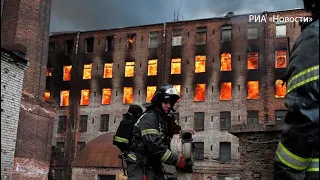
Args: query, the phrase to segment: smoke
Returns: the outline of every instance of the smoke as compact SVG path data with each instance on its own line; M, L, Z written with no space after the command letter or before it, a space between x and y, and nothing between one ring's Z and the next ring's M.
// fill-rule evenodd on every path
M174 12L178 10L181 0L53 0L52 3L51 25L50 32L65 31L81 31L116 28L126 27L167 22L173 21L174 17ZM302 0L233 0L227 1L229 0L183 0L179 12L179 20L190 20L208 18L222 16L229 12L233 12L236 14L253 13L265 11L274 11L298 8L302 8L303 4Z

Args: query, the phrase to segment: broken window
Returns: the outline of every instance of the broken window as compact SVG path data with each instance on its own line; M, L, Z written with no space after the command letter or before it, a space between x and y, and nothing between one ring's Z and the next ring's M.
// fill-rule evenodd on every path
M157 75L157 59L152 59L154 60L149 60L148 63L148 76L153 76Z
M276 32L276 37L282 37L286 36L286 24L284 23L279 23L281 22L278 23L277 21L275 30Z
M287 110L276 110L275 113L275 117L276 123L278 123L283 122L287 113Z
M49 54L54 52L55 48L55 42L49 42L49 46L48 50Z
M195 92L194 101L205 101L206 89L206 84L196 84L195 87Z
M181 58L175 58L171 60L171 74L181 74Z
M58 142L57 141L56 146L57 159L63 159L64 157L65 142ZM55 175L59 174L60 177L60 173L55 173ZM61 175L62 177L62 173L61 171ZM57 171L56 169L55 171Z
M194 115L194 130L199 131L205 130L204 129L204 114L205 116L204 112L195 112Z
M259 124L259 116L258 114L259 112L255 110L249 110L251 111L247 111L247 124Z
M94 48L94 38L88 38L84 41L86 41L85 46L86 53L92 53Z
M83 79L91 79L92 69L92 64L85 64L84 67L83 75Z
M232 98L232 83L230 82L222 82L221 85L220 100L231 100Z
M44 97L45 101L50 101L50 91L45 91L45 96Z
M103 88L102 91L102 100L101 104L110 104L111 102L111 98L112 92L111 88Z
M247 85L248 91L247 99L258 99L259 97L259 81L248 81Z
M195 56L195 73L200 73L205 72L206 66L206 56L201 56L197 55L199 56Z
M60 92L60 106L69 106L69 90L64 90Z
M104 66L104 74L103 78L112 78L112 75L113 63L105 63Z
M151 100L156 90L157 86L147 86L147 95L146 102L149 102L147 103L151 102Z
M257 39L258 37L258 29L259 25L256 23L248 23L247 28L247 38L250 39Z
M90 90L86 89L87 90L81 90L81 96L80 105L89 105L90 101Z
M275 87L275 97L278 98L284 98L286 94L286 83L283 83L283 80L276 80Z
M105 132L109 130L109 114L104 114L102 115L101 116L100 127L100 131Z
M71 55L73 51L74 44L74 40L67 40L65 43L65 54L67 55Z
M159 37L159 33L157 32L152 32L150 33L149 34L149 48L151 49L156 48L158 47Z
M205 27L200 27L202 28L197 28L196 41L196 43L197 45L202 44L206 44L207 38L207 28Z
M226 111L224 112L220 112L220 129L223 130L228 129L231 124L231 113L230 111Z
M230 71L232 70L231 59L231 53L222 53L221 56L221 66L220 70L223 71Z
M172 33L172 46L181 46L182 44L182 30L174 30Z
M47 68L46 71L46 75L47 77L51 77L52 76L53 68Z
M219 158L221 162L231 161L231 142L220 142L219 153Z
M58 124L58 128L57 132L59 133L63 133L66 132L67 118L67 116L59 116Z
M227 180L229 176L225 175L218 175L217 178L217 180Z
M221 29L222 29L221 34L221 41L231 41L232 37L232 27L229 25L225 26L222 26Z
M134 62L126 62L125 71L125 77L133 77L134 75Z
M87 130L87 126L88 116L86 115L80 115L80 119L79 132L86 132Z
M204 142L193 142L194 148L194 159L199 160L204 160Z
M133 87L124 87L124 88L123 103L125 104L129 104L133 103Z
M258 69L258 52L250 52L252 53L248 53L247 56L247 61L248 59L247 64L247 69L251 70L254 69Z
M105 46L105 51L108 52L115 50L114 49L115 40L115 36L107 36Z
M63 81L70 81L71 79L71 75L72 65L66 65L68 66L63 66Z
M127 36L127 45L128 49L135 49L135 47L136 41L135 43L136 39L136 34L131 34Z
M77 149L79 153L85 146L87 144L84 142L78 142L77 145Z
M286 55L287 51L285 50L279 50L277 51L276 52L276 62L275 67L278 68L286 68L287 64L286 59Z

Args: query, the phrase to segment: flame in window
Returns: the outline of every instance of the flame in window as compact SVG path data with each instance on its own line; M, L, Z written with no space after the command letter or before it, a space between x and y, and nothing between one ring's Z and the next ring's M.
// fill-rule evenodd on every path
M90 101L90 90L82 90L81 93L81 98L80 105L89 105Z
M181 90L181 85L173 85L176 89L178 93L178 94L180 97L178 101L176 102L180 102L181 98L181 92L180 94Z
M181 58L175 58L171 60L171 74L181 74Z
M69 92L71 91L67 90L64 90L60 92L60 106L69 106Z
M125 71L125 77L133 77L134 75L134 62L126 62Z
M275 87L276 85L276 92L275 97L278 98L284 98L286 94L286 83L284 83L284 85L282 80L276 80Z
M146 102L151 102L151 100L156 90L157 86L147 86L147 95Z
M230 82L223 82L222 84L221 82L221 87L220 91L221 89L220 96L220 100L231 100L232 98L232 83Z
M133 88L131 87L124 87L124 91L123 102L125 104L129 104L133 103Z
M247 64L247 68L251 70L252 69L258 69L258 53L256 52L252 53L248 53L247 56L248 61Z
M111 96L112 92L111 88L105 88L103 89L102 90L102 103L100 104L110 104L111 102Z
M194 101L205 101L205 100L206 84L196 84L195 89L195 94Z
M83 78L84 79L91 79L92 68L92 64L86 64L85 66L84 64Z
M70 81L71 79L71 73L72 65L68 65L70 66L63 66L63 81Z
M230 71L232 70L231 61L231 53L222 53L221 56L221 71Z
M113 64L111 63L105 63L104 68L104 74L103 78L112 78L112 72Z
M45 101L50 101L50 91L46 91L45 94L45 98L44 96Z
M46 76L49 77L47 76L52 76L53 68L47 68L46 71Z
M149 60L148 63L148 76L153 76L157 75L157 59L153 59L155 60Z
M128 37L128 42L129 44L133 44L134 40L134 37Z
M247 99L258 99L259 97L259 82L257 81L248 81L247 86L248 84L248 94Z
M287 64L286 59L286 50L278 50L280 51L276 51L276 62L275 67L278 68L286 68Z
M206 56L196 56L195 59L195 73L200 73L205 72Z

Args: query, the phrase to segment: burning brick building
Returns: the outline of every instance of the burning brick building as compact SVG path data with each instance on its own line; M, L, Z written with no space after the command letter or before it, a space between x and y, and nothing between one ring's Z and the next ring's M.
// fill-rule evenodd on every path
M150 100L157 86L167 83L173 84L182 95L175 114L183 128L193 128L196 132L194 139L196 149L193 179L209 179L214 180L228 177L236 179L240 177L241 169L239 147L239 139L228 132L228 126L248 124L256 125L268 123L275 124L280 122L286 111L283 99L285 95L286 86L281 79L285 74L290 50L295 40L301 31L299 23L262 22L256 23L249 22L249 15L235 15L229 12L226 17L167 23L115 29L93 31L61 33L50 36L46 91L44 95L45 99L59 105L54 123L52 169L52 175L58 178L68 179L71 175L71 164L74 158L79 158L78 153L92 140L108 132L115 132L130 103L140 104ZM257 13L269 16L277 15L284 17L307 16L306 12L298 9L285 11ZM95 175L116 175L110 171Z

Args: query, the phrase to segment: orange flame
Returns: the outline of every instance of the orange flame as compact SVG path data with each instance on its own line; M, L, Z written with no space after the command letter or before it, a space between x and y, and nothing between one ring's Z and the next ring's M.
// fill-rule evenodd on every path
M125 104L129 104L133 103L133 88L131 87L124 87L124 91L123 102Z
M222 53L221 56L221 71L230 71L232 70L231 61L231 53Z
M284 98L286 94L286 83L284 83L284 85L282 80L276 80L275 87L276 85L276 92L275 97L278 98ZM283 83L283 87L282 85Z
M278 50L280 51L276 51L276 68L286 68L287 65L286 60L286 50Z
M64 90L60 92L60 97L61 101L60 102L60 106L69 106L69 90Z
M92 65L93 64L86 64L85 66L84 64L83 78L84 79L91 79Z
M81 98L80 105L89 105L90 101L90 90L82 90L81 93Z
M171 74L181 74L181 58L175 58L171 60Z
M125 71L125 77L133 77L134 75L134 62L126 62Z
M151 100L156 90L157 86L147 86L147 95L146 102L151 102Z
M49 77L47 76L52 76L53 68L47 68L46 71L46 76Z
M231 89L232 83L230 82L224 82L222 83L221 84L221 89L220 96L220 100L231 100L232 98L232 87Z
M179 100L176 102L180 102L181 98L181 92L180 94L181 90L181 85L173 85L176 89L178 92L179 97L180 96Z
M195 73L200 73L205 72L206 58L206 56L196 56L195 59Z
M71 79L71 73L72 65L68 65L70 66L64 66L63 69L63 81L70 81Z
M248 81L247 86L248 90L248 94L247 99L258 99L259 97L259 82L257 81Z
M105 63L104 68L104 74L103 78L112 78L112 72L113 64L111 63Z
M205 101L205 100L206 84L196 84L195 89L195 94L194 101Z
M148 76L153 76L157 75L157 59L152 59L154 60L149 60L148 63Z
M50 101L50 91L46 91L45 94L45 98L44 96L45 101Z
M247 56L248 61L247 66L248 69L258 69L258 53L256 52L252 53L248 53Z
M112 92L111 88L105 88L103 89L102 90L102 103L100 104L110 104L111 102L111 96Z
M133 44L134 40L134 37L128 37L128 42L129 44Z

